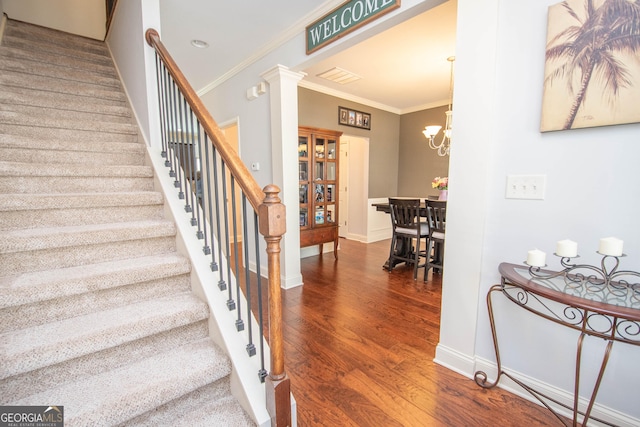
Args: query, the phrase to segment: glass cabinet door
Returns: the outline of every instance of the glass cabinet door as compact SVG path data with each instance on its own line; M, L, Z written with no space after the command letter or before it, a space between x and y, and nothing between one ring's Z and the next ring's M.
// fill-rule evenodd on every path
M301 228L309 228L310 226L308 211L309 212L309 196L310 189L309 182L311 169L310 166L309 148L310 144L309 136L305 135L299 136L298 149L298 156L299 160L298 164L299 176L299 201L300 219L299 224Z
M314 152L313 165L314 173L312 180L313 189L310 195L314 207L313 226L323 226L333 224L337 222L337 193L338 189L337 182L337 151L338 145L336 139L327 138L321 135L316 135L313 140Z
M298 151L298 156L301 158L308 158L308 146L309 140L308 136L299 136Z

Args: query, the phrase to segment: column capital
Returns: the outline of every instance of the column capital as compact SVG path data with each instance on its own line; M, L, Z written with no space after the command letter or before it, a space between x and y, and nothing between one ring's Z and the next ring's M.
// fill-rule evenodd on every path
M287 79L297 83L299 81L303 79L307 74L303 72L296 72L291 70L287 67L283 65L278 64L272 68L262 73L260 76L270 83L274 81L283 80Z

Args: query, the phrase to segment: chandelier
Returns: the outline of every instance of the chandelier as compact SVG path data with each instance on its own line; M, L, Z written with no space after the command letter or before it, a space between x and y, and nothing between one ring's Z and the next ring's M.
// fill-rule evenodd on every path
M446 59L450 62L450 76L449 99L448 109L446 112L446 121L442 139L439 144L436 144L435 137L443 126L431 125L425 127L423 133L428 140L430 148L437 150L438 155L441 156L449 155L450 150L452 126L452 108L453 86L453 63L455 60L455 56L451 56Z

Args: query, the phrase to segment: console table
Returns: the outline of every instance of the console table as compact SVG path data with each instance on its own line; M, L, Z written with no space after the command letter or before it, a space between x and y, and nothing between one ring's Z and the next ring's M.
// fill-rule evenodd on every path
M591 419L609 425L614 425L590 415L615 341L636 346L640 345L640 286L638 273L629 271L617 271L619 258L606 256L602 259L602 268L567 264L568 258L563 259L564 271L556 272L543 270L539 268L506 263L500 264L501 283L490 288L487 295L487 304L498 370L495 382L489 382L485 372L479 371L475 373L475 383L484 388L491 388L497 385L503 375L508 377L531 394L556 415L561 422L566 425L565 421L550 405L550 401L571 411L573 415L571 426L579 425L579 414L583 417L583 427ZM492 299L497 294L501 294L517 306L543 318L578 331L573 407L566 405L534 389L503 370L499 349ZM583 344L585 336L599 337L607 341L596 381L586 408L583 412L578 407L581 364ZM616 262L612 269L606 266Z

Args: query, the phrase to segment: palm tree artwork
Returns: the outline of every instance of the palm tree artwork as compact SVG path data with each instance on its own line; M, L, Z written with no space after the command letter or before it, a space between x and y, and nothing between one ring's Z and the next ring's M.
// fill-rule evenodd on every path
M549 7L545 69L545 80L541 122L541 131L548 131L640 122L640 0L567 0Z

